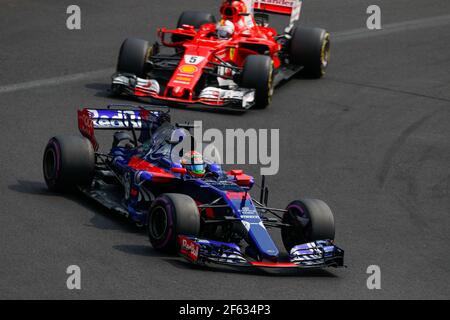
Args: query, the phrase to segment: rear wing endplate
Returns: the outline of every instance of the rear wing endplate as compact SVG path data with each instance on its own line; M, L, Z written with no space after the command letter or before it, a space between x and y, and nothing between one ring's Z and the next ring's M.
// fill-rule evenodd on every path
M145 128L149 129L148 123L170 121L169 110L158 110L141 107L122 105L112 105L105 109L94 109L86 108L78 111L78 125L80 133L85 137L90 140L95 150L98 151L99 145L95 137L95 130L124 130L139 131ZM123 109L115 109L115 107L123 107ZM133 108L127 111L125 107Z
M290 32L294 26L295 22L297 22L300 18L301 11L302 7L302 0L246 0L254 2L252 6L255 11L272 13L290 16L290 23L286 31L286 32Z

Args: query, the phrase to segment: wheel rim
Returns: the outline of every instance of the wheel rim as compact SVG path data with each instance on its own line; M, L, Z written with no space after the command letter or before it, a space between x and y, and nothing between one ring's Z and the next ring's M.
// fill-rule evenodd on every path
M51 180L55 178L56 177L57 167L57 163L56 154L54 150L55 149L50 148L46 150L44 158L44 173L45 177L47 180Z
M152 212L149 227L150 232L152 237L156 240L163 240L166 233L168 225L167 220L167 215L166 211L162 206L161 208L160 206L155 208Z
M306 240L307 242L310 237L311 231L311 220L307 211L304 207L299 206L295 206L300 213L300 214L295 216L297 223L299 223L302 227L302 235L303 235L305 242Z
M302 206L294 205L287 208L288 212L285 222L292 225L294 227L286 231L284 235L287 245L292 246L297 245L302 243L307 242L310 234L310 219Z

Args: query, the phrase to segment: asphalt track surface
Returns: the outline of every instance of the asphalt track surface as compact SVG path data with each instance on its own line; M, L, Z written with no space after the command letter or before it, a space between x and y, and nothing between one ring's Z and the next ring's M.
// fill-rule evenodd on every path
M61 196L48 193L42 178L41 159L46 142L52 135L76 133L76 110L81 107L101 107L111 102L125 102L109 98L106 92L121 41L130 36L153 40L157 26L173 26L180 12L188 8L217 10L219 1L147 1L76 1L82 10L82 31L66 30L66 9L73 1L0 0L0 7L0 213L0 298L181 299L313 299L450 298L449 236L450 218L450 6L449 0L377 0L305 1L302 24L328 28L333 38L332 61L327 78L319 81L300 79L289 82L277 90L270 109L237 115L174 109L172 114L176 121L203 119L205 127L225 128L280 128L281 169L278 175L270 178L272 206L284 207L290 200L307 197L325 199L335 212L338 244L346 250L347 269L303 273L283 277L202 270L191 267L175 257L158 254L151 249L144 233L123 219L115 216L79 196ZM372 3L382 7L383 31L365 30L366 9ZM69 291L66 287L66 267L73 264L80 265L82 272L82 291ZM382 290L370 291L366 286L368 265L379 265L382 272ZM257 175L258 166L244 166L248 172Z

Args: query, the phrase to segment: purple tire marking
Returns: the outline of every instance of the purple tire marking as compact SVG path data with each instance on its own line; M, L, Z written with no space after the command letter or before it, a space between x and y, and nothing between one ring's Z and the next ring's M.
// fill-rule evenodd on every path
M157 200L160 201L165 205L162 206L166 212L167 222L167 227L168 231L166 237L163 241L162 243L159 243L154 247L159 248L166 246L170 240L172 236L173 232L173 221L172 212L173 212L171 203L164 197L162 197Z
M288 206L287 210L292 209L290 208L295 208L301 213L301 217L304 217L305 213L304 209L298 205L292 205Z

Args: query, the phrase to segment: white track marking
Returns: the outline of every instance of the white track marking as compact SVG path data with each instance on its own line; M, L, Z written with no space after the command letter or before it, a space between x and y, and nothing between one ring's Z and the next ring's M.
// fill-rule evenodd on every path
M114 69L110 69L105 69L87 72L81 73L72 74L63 76L44 79L2 86L0 86L0 94L4 93L8 93L17 91L26 90L47 86L53 86L82 80L99 78L113 75Z
M333 42L337 43L342 42L367 38L378 36L383 36L398 32L407 31L440 26L450 24L450 15L444 15L435 17L425 18L383 25L383 30L369 30L365 28L333 33ZM0 94L26 90L47 86L54 86L82 80L100 78L110 76L114 71L114 69L103 69L94 71L63 76L20 83L0 86Z

